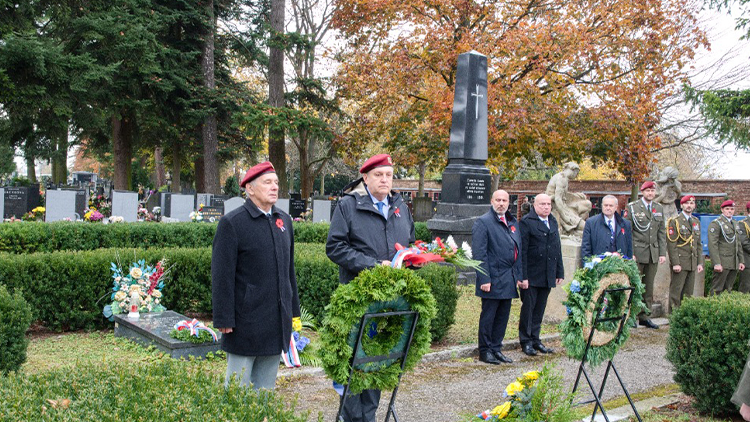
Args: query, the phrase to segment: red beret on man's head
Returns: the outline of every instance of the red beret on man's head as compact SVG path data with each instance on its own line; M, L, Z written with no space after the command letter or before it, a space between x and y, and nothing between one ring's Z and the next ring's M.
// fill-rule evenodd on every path
M750 209L750 202L747 202L746 204L746 208L749 209Z
M361 167L359 171L363 174L377 167L388 166L394 166L390 154L378 154L368 159Z
M254 166L249 169L239 185L243 187L248 183L252 181L256 178L264 174L269 173L275 173L275 170L271 162L268 161L261 163Z
M721 208L730 207L734 207L735 205L734 201L730 200L726 200L721 204Z
M680 203L681 205L691 200L695 200L695 197L692 195L686 195L681 198Z
M640 188L640 191L651 188L655 188L655 183L652 181L647 181L643 183Z

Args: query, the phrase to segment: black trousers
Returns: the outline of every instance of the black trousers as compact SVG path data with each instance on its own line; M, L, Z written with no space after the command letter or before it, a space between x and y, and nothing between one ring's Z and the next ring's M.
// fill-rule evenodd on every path
M489 351L494 351L499 352L502 348L502 343L506 330L511 307L512 299L488 299L482 298L482 308L479 321L478 344L480 354Z
M519 341L522 346L528 345L536 345L541 344L540 337L541 326L548 298L552 288L529 286L529 289L520 289L520 295L522 302L519 325Z
M375 422L376 413L380 399L381 394L381 390L370 389L372 390L364 390L359 394L347 396L342 412L342 415L345 422Z

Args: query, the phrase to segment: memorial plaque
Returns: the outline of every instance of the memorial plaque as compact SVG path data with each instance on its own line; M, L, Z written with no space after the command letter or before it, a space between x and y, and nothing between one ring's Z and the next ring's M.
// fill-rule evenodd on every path
M49 222L56 221L61 221L67 219L74 221L78 218L79 219L83 218L83 214L76 215L76 204L77 192L70 190L48 190L46 194L46 212L45 221Z
M196 195L196 200L195 207L196 209L200 208L201 204L204 206L213 206L211 202L211 199L213 195L209 193L200 193Z
M14 216L19 219L30 210L28 207L28 187L6 187L4 190L4 218L9 218Z
M204 358L208 353L220 350L221 333L214 329L220 342L210 342L199 344L181 341L171 337L170 333L176 324L184 320L191 321L192 319L173 311L167 311L160 313L141 313L139 318L135 319L129 318L124 314L115 315L115 336L127 338L146 347L152 346L175 359L192 357Z
M331 201L325 200L313 200L313 222L330 222L331 214Z
M245 199L244 199L240 197L234 197L224 201L223 208L224 206L224 215L226 215L233 210L240 207L245 203Z
M219 220L223 215L223 207L212 207L204 206L201 211L203 218L203 222L214 222Z
M192 195L173 194L169 196L169 214L165 214L165 216L178 220L182 222L187 222L191 221L190 216L191 212L195 211L195 197Z
M136 192L124 191L119 191L117 190L113 192L112 203L112 216L122 216L125 222L133 222L137 221L137 214L139 206L138 195Z
M223 207L224 203L227 199L230 199L230 196L226 195L213 195L211 199L210 206L215 207Z
M289 215L290 199L278 199L275 205L277 208L283 211Z
M292 197L290 200L290 210L289 214L293 219L301 217L302 213L306 212L306 201L301 199Z

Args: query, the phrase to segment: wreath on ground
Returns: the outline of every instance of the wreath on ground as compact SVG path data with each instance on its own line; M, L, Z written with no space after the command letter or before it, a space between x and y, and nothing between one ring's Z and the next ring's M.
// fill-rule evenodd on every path
M612 358L629 337L630 327L634 324L639 313L647 309L642 299L644 288L635 262L618 254L606 253L601 255L587 258L584 267L577 270L572 281L563 288L568 294L567 300L563 302L568 313L567 318L561 325L562 341L569 357L582 360L595 317L608 318L622 316L626 311L628 315L619 338L617 334L620 324L619 320L598 323L586 361L592 366L596 366ZM632 300L628 310L628 291L604 293L608 288L633 287Z
M418 311L419 315L404 370L411 370L429 349L431 340L430 331L430 321L436 316L436 302L427 283L411 270L380 266L363 271L349 284L339 286L331 297L320 334L320 357L326 374L337 383L346 384L351 370L350 361L360 328L362 316L367 313L410 310ZM385 355L403 350L408 340L409 334L406 329L412 325L411 316L392 316L372 319L367 325L363 334L361 352L357 357ZM397 386L401 369L399 359L390 359L385 361L365 363L354 367L350 384L350 390L354 395L366 389L391 390Z

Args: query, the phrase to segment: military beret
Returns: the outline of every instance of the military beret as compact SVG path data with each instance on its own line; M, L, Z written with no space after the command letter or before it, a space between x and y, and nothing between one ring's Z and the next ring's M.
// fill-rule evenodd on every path
M750 202L747 202L746 204L746 208L749 209L750 209Z
M735 205L734 201L730 200L726 200L721 204L721 208L730 207L734 207Z
M686 195L681 198L680 203L681 205L691 200L695 200L695 196L691 195Z
M275 170L271 162L268 161L261 163L254 166L249 169L239 185L243 187L248 183L252 181L256 178L264 174L269 173L275 173Z
M651 188L655 188L655 183L652 181L647 181L643 183L640 188L640 191Z
M364 174L373 169L377 167L388 166L394 166L390 154L378 154L368 159L361 167L359 171Z

